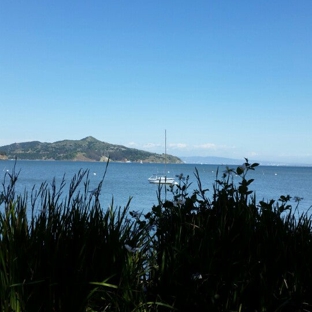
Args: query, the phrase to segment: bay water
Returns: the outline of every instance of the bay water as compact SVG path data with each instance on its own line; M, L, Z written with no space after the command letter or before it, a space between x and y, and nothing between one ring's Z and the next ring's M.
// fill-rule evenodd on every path
M148 212L157 202L158 185L148 183L148 178L154 173L163 172L164 166L160 164L141 163L112 163L108 165L101 192L100 199L103 208L110 206L113 198L113 207L124 207L131 196L130 211ZM11 173L15 165L15 169L19 174L16 186L16 194L23 194L25 190L30 193L33 187L38 189L43 182L51 184L54 177L58 187L64 176L66 183L64 190L64 197L72 178L80 169L89 170L89 191L96 189L104 174L107 163L94 162L50 161L28 161L20 160L16 162L11 160L2 160L0 164L0 180L3 184L6 172ZM260 166L248 173L247 179L255 179L249 189L255 191L257 203L261 200L269 201L271 199L278 200L281 195L289 195L293 198L290 203L296 207L295 197L302 198L299 205L299 212L306 212L312 205L312 167L272 166ZM194 172L197 167L203 188L209 189L208 196L213 194L213 185L216 179L216 173L219 172L219 179L226 168L226 165L192 164L168 164L166 168L168 177L178 175L189 176L189 180L192 184L189 189L189 194L198 187ZM240 181L240 177L236 176L234 180L237 186ZM229 165L228 168L236 168L236 165ZM167 192L166 196L171 197Z

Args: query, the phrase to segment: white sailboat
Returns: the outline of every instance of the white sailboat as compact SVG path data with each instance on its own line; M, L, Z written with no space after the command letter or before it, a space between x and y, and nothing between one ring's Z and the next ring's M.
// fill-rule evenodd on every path
M175 182L174 179L175 178L169 177L167 176L166 167L167 161L166 144L166 129L165 131L165 173L164 175L154 174L149 178L148 179L149 183L156 184L172 184Z

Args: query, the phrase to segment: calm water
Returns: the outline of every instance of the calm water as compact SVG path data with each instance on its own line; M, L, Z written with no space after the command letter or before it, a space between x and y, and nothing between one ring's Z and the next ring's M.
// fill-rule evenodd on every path
M158 186L149 184L147 180L152 173L163 172L163 165L157 164L115 163L110 163L105 178L101 194L102 206L109 206L114 197L114 206L125 206L129 198L132 197L131 206L130 210L148 211L153 205L157 203L157 192ZM258 166L255 171L250 173L247 177L256 179L251 185L250 189L256 191L257 201L262 200L278 199L280 195L289 195L293 197L297 196L303 198L299 206L301 211L304 211L312 205L312 167ZM79 169L89 169L90 190L94 189L98 184L104 174L106 163L86 162L35 161L17 161L16 170L20 170L17 186L17 193L23 193L25 189L30 191L34 185L39 188L40 184L46 180L50 184L55 177L58 186L61 181L64 174L68 185L72 177L77 173ZM226 166L210 165L178 164L180 165L168 165L167 168L172 176L183 173L184 176L189 175L192 183L191 190L196 189L197 183L194 175L195 167L198 169L201 179L203 187L212 190L212 186L216 177L216 172L219 167L220 177ZM11 172L14 165L14 161L0 161L0 178L2 183L6 171ZM234 178L239 183L239 177ZM234 169L235 166L228 166Z

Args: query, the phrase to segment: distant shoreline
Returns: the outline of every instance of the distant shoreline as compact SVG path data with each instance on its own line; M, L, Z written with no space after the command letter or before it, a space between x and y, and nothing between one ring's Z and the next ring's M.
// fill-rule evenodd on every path
M228 166L237 166L242 164L243 162L222 163L216 162L185 162L180 163L172 163L168 162L167 165L200 165L198 166L205 165ZM39 162L39 161L48 162L74 162L97 163L106 163L106 161L88 160L75 160L67 159L69 160L43 159L16 159L16 161ZM302 167L311 168L312 164L302 164L284 163L262 162L258 162L259 166L276 167ZM136 161L123 161L109 160L110 163L137 164L164 164L161 162L152 162L142 161L144 162ZM0 158L0 162L3 161L15 161L15 159L4 158ZM183 157L180 158L183 159Z

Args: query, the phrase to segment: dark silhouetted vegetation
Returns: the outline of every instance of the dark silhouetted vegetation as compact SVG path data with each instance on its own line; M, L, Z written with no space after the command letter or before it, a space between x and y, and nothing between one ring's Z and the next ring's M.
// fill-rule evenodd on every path
M247 158L245 164L217 175L212 191L205 189L196 170L198 188L189 194L189 179L180 174L178 185L159 187L158 204L143 213L130 210L131 199L123 208L114 207L113 199L109 208L101 207L99 196L105 175L95 191L89 192L88 171L79 171L72 179L68 192L64 193L65 180L58 186L53 180L51 184L44 182L40 187L24 194L15 194L14 186L18 177L18 172L5 173L0 197L0 311L209 311L312 311L312 231L310 215L306 212L298 214L298 206L292 207L289 203L290 195L281 195L279 201L257 202L254 194L249 188L254 180L248 178L248 171L255 170L258 164L249 164ZM236 185L233 180L236 175L240 177L240 182Z

